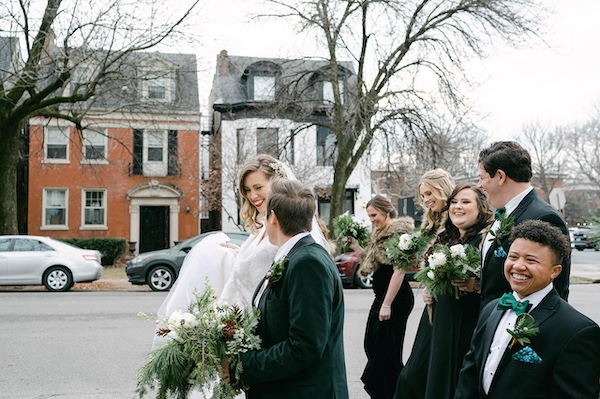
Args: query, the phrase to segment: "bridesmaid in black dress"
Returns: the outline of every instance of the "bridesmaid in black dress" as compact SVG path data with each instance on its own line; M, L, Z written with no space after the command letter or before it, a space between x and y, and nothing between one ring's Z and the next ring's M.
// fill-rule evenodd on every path
M394 398L403 399L421 399L425 397L432 329L430 322L427 306L422 314L410 356L397 381L396 390ZM435 169L425 173L420 180L418 188L419 201L424 210L423 220L421 226L423 233L434 237L434 241L447 219L447 200L455 186L454 180L450 174L442 169ZM428 307L432 304L431 298L424 289L423 298Z
M364 344L367 357L367 364L361 378L370 397L374 399L391 399L394 394L396 381L403 366L402 357L404 339L408 317L414 305L414 299L412 290L405 276L405 272L402 268L397 269L390 263L385 253L385 244L395 233L402 234L414 230L414 219L407 217L397 218L397 213L391 202L385 197L378 195L368 202L366 209L374 229L365 249L361 248L355 239L348 238L350 247L361 256L360 273L367 274L373 272L373 289L375 297L369 313L366 330Z
M429 362L425 398L430 399L453 399L459 373L465 355L469 348L470 340L478 319L480 304L479 288L474 277L467 281L456 281L452 283L463 291L463 295L457 300L454 294L437 296L433 310L432 327ZM458 184L449 199L448 213L449 217L445 225L445 229L438 236L438 242L450 246L458 244L467 244L480 248L481 243L493 221L493 215L483 191L475 186L468 184Z

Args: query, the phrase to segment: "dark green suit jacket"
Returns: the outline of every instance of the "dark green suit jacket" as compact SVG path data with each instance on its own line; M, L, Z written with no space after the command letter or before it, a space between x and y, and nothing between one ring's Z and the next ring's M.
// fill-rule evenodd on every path
M263 350L250 352L240 355L243 366L242 381L251 387L247 394L248 399L271 398L291 398L325 399L348 398L343 339L344 307L342 283L332 258L321 246L315 243L311 236L303 237L286 256L289 260L282 278L268 287L260 299L259 308L261 314L258 331L263 340Z

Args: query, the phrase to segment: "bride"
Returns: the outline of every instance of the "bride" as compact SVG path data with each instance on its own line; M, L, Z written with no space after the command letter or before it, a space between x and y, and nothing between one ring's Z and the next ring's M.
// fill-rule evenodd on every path
M262 154L246 162L241 172L239 180L239 191L242 197L242 204L240 215L245 227L251 234L241 247L228 243L228 237L223 233L216 233L207 237L193 247L184 260L179 276L157 313L159 319L168 318L174 310L185 311L194 296L192 291L204 292L207 277L221 303L235 304L243 308L251 307L252 298L256 288L271 266L278 248L269 242L262 220L266 212L269 183L274 178L296 179L288 167L269 155ZM329 251L329 245L314 216L311 234L316 242ZM165 339L155 336L153 347L161 344ZM190 398L201 397L191 392Z

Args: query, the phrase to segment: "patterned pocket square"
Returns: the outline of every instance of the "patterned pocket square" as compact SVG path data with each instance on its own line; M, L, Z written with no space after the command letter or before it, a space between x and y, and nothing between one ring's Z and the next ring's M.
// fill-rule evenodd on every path
M494 251L494 256L497 258L505 258L507 257L507 253L506 252L502 246L499 247L499 248Z
M538 364L542 362L542 360L539 356L530 346L526 346L516 353L511 356L515 360L527 363Z

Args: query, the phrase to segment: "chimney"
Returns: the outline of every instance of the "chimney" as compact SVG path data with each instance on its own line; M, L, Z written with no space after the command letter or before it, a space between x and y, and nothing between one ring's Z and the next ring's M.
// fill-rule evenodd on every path
M217 58L217 69L218 73L222 76L227 75L229 74L229 70L228 66L229 66L228 54L226 50L222 50L219 54Z

